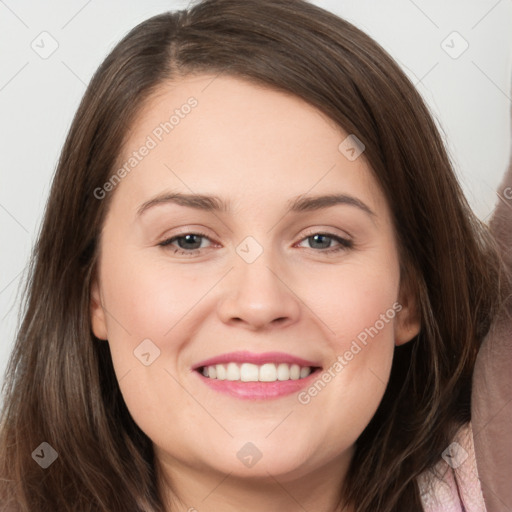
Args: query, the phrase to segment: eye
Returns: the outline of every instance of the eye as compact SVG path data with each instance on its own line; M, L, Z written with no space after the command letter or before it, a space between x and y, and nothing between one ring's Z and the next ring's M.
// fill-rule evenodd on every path
M205 247L201 247L201 239L210 240L204 233L183 233L185 234L178 235L168 239L158 244L159 246L172 248L174 247L174 253L181 254L193 255L201 251ZM173 246L177 241L178 247Z
M158 245L165 248L173 249L172 253L191 256L196 255L206 248L202 245L202 241L207 240L211 242L211 240L206 234L198 232L192 233L185 233L172 237L161 242ZM353 242L350 240L331 233L323 232L313 232L301 240L301 243L308 241L312 245L311 249L320 249L315 252L327 253L334 253L346 250L353 247ZM338 245L332 246L333 241Z
M342 251L349 249L353 247L353 242L350 240L330 233L322 232L318 232L314 233L311 233L300 242L307 241L313 244L312 249L322 249L318 252L326 253L330 253ZM335 241L338 245L331 247L332 241ZM318 247L314 247L316 245Z

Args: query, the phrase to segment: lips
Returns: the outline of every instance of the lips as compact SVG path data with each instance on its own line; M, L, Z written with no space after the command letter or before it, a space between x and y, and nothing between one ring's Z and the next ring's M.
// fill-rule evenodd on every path
M299 390L308 384L316 373L321 370L321 366L316 362L281 352L272 352L256 354L245 351L239 351L221 355L205 360L193 366L193 369L203 382L213 389L239 398L252 399L263 399L274 398L289 394Z
M194 365L192 369L197 370L204 367L220 364L227 364L232 362L237 363L251 363L257 365L262 365L266 363L275 363L273 364L285 363L291 365L295 364L301 367L320 367L319 363L281 352L269 352L257 354L246 351L237 351L235 352L227 353L200 362Z

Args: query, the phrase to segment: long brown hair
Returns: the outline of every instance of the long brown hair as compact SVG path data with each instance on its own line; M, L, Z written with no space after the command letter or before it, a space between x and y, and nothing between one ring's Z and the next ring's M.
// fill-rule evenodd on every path
M110 197L98 202L93 193L112 176L127 131L146 100L162 84L192 72L225 73L301 97L366 144L365 156L390 205L400 250L403 286L411 287L417 298L422 327L416 339L396 349L390 380L379 409L358 440L345 487L346 496L358 512L414 511L422 509L416 477L435 464L459 427L470 419L470 385L476 354L497 307L499 261L485 226L474 217L461 191L435 123L418 92L390 56L377 43L347 21L302 0L204 0L189 10L158 15L138 25L113 49L92 78L73 121L58 164L38 241L35 245L19 332L6 375L0 441L0 503L12 511L163 511L151 442L133 421L123 401L113 369L108 345L94 338L89 317L90 285L97 259L98 240ZM58 452L58 459L47 469L40 468L30 454L44 441Z

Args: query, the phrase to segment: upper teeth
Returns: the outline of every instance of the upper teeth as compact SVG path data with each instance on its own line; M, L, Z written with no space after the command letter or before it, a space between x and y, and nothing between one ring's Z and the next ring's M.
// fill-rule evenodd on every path
M248 382L252 381L269 382L290 380L296 380L307 377L311 372L311 367L302 367L296 364L278 363L280 364L268 363L260 365L249 363L244 363L240 364L233 362L226 364L220 364L203 367L202 372L204 376L213 379Z

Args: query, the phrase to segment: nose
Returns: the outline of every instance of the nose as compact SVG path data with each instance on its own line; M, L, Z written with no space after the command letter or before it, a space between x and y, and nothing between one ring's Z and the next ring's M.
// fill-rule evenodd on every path
M228 276L224 283L224 293L218 304L218 315L225 324L241 325L250 330L261 330L267 328L283 327L294 323L300 318L300 300L293 291L293 286L287 281L285 273L276 266L267 255L267 250L255 261L249 264L241 259L235 262L235 266Z

